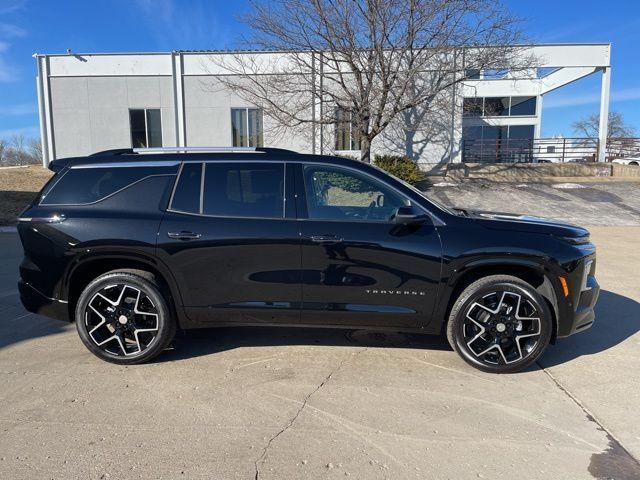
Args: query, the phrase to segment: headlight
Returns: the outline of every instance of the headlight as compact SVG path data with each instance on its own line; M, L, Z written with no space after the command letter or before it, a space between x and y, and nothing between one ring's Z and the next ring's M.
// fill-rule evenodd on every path
M588 233L587 235L579 237L558 237L565 241L573 245L583 245L591 243L590 236Z

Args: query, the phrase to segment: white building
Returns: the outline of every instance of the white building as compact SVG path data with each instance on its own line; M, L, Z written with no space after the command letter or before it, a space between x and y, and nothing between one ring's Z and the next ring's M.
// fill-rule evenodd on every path
M45 164L57 158L90 154L101 150L147 146L266 146L293 149L301 152L357 154L357 142L350 141L348 129L309 126L308 135L295 134L271 136L270 118L263 118L262 111L225 89L215 88L216 76L227 74L216 59L229 53L178 51L167 53L118 53L34 55L38 71L37 79L41 136ZM525 77L514 78L509 71L467 71L468 80L453 91L444 116L449 120L438 140L425 139L425 143L415 156L420 163L473 161L478 159L470 145L483 145L508 141L512 144L540 137L544 94L589 75L602 72L601 130L600 138L606 138L610 71L610 44L571 44L567 45L537 45L524 47L523 54L532 55L538 65ZM405 154L400 142L394 142L396 133L388 132L373 141L372 152ZM272 58L282 54L271 52L251 52ZM310 141L314 135L323 137L325 141Z

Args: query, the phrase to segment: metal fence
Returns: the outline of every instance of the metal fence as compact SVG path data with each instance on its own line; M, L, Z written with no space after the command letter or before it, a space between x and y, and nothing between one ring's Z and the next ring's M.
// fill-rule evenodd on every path
M463 140L462 153L462 161L468 163L515 163L519 162L532 163L596 162L598 157L599 141L595 138L554 138L520 139L500 139ZM606 152L605 156L607 161L619 158L640 156L640 138L616 138L607 140Z

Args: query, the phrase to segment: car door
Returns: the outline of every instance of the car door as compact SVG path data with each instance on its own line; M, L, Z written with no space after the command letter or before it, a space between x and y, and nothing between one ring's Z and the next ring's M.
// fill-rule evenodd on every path
M182 166L170 204L161 225L157 247L158 256L170 267L179 285L186 314L191 321L225 323L298 323L301 297L300 280L301 259L299 234L295 220L293 200L286 202L287 167L284 162L255 162L213 161L209 162L185 162Z
M381 326L419 328L429 323L440 281L441 247L439 235L430 217L418 225L400 225L390 222L398 207L409 206L419 209L409 198L383 181L356 169L328 164L299 164L296 168L296 188L301 194L298 199L302 245L303 286L302 290L302 323L349 326Z

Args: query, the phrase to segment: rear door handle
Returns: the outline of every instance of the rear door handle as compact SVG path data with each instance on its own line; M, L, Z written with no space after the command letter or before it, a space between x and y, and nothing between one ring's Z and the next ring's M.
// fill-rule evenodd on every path
M333 235L321 235L317 236L311 236L311 241L315 243L339 243L343 241L343 238Z
M178 232L168 232L167 235L169 238L179 240L191 240L198 239L202 236L201 234L188 231L182 231Z

